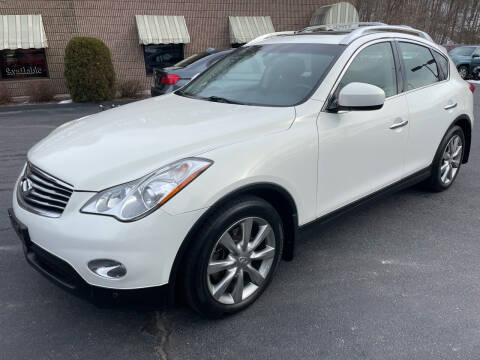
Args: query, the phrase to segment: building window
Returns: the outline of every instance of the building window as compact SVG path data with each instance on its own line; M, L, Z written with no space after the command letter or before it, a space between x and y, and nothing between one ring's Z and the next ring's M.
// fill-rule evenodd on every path
M1 80L15 79L14 80L33 78L44 78L48 77L48 68L44 49L18 49L14 50L4 50L0 51L0 66Z
M144 45L144 54L146 67L146 71L147 75L153 75L153 68L162 68L172 66L178 62L184 59L184 44L155 44L153 45Z

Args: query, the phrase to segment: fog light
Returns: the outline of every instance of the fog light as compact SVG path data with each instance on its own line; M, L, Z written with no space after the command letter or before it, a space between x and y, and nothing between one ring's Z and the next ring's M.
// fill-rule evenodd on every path
M105 259L97 259L89 262L88 267L91 271L100 276L105 278L112 279L118 279L126 275L127 270L123 264L119 262L113 260Z

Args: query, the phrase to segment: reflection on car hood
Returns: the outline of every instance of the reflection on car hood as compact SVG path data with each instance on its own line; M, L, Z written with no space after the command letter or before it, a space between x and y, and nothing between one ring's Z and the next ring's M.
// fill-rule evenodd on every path
M126 105L62 125L33 147L28 154L28 160L41 169L73 185L76 190L98 191L108 187L136 179L169 163L188 156L197 156L214 148L242 141L269 133L288 129L295 117L294 108L246 106L203 101L171 94Z

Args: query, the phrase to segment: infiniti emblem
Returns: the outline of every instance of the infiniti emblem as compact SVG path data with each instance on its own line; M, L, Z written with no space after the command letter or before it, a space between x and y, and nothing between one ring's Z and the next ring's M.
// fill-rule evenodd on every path
M27 195L28 194L32 191L33 187L31 180L27 178L23 178L21 182L21 187L23 194Z

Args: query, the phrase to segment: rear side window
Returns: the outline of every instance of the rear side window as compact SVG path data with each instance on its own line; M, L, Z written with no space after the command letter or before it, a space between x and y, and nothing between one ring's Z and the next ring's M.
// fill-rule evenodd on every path
M200 53L192 55L189 57L180 61L175 64L174 63L174 67L186 67L195 62L205 57L210 55L210 53L204 52L202 53Z
M426 47L410 43L400 42L399 45L401 51L401 55L404 61L407 81L407 90L411 90L430 85L442 80L437 67L437 64L430 50Z
M345 86L353 82L358 82L371 84L379 87L385 91L386 97L390 97L397 94L397 84L395 64L392 48L389 42L384 42L369 46L361 51L354 59L345 73L338 88L339 91Z
M448 79L449 75L449 63L447 59L442 55L439 53L435 51L433 51L434 56L438 66L441 71L441 80L445 80Z

